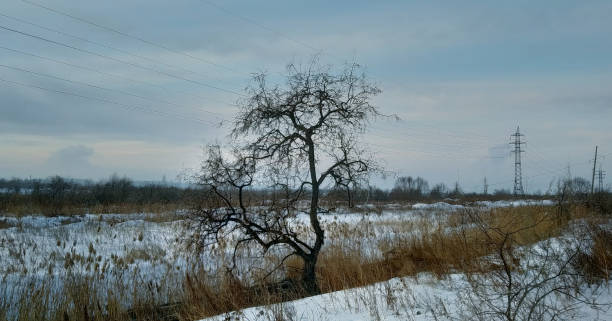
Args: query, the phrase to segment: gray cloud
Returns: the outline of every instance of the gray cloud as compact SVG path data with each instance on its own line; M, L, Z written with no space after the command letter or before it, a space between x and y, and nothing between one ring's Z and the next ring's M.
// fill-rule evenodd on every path
M95 166L91 164L90 160L94 153L92 148L81 145L77 145L73 146L69 146L58 150L50 155L46 162L45 166L51 171L60 175L71 177L88 177L93 172L99 171Z
M354 59L366 66L373 80L378 82L384 93L375 99L383 112L400 114L405 122L375 124L375 135L365 138L381 148L381 155L389 167L451 184L459 177L464 185L478 185L485 174L491 183L512 177L512 166L499 157L517 123L527 133L527 160L540 162L537 167L525 167L526 176L540 174L539 168L583 161L590 157L592 145L599 144L602 150L612 150L609 122L612 70L610 37L612 6L608 1L575 2L567 1L521 1L495 5L482 1L421 3L411 2L375 3L368 1L335 2L321 1L297 2L275 1L258 2L230 1L218 2L236 15L245 16L272 31L261 28L198 0L179 2L156 0L82 2L35 0L44 4L223 66L215 66L63 17L17 1L4 4L1 12L179 67L176 69L0 17L0 24L184 78L239 92L246 84L251 72L266 71L277 81L286 63L304 61L320 49L323 63L337 64ZM95 178L115 171L144 178L158 178L162 172L171 177L182 169L181 154L186 154L184 167L196 166L199 145L224 139L228 129L197 123L193 119L219 120L202 109L223 114L229 120L236 110L226 104L235 102L238 96L110 60L1 31L0 42L5 46L120 76L114 77L35 58L0 49L0 61L4 64L115 90L109 91L0 68L0 78L144 108L134 109L0 82L0 168L5 175L54 174L58 170L80 169L74 174ZM25 140L48 151L44 157L21 145ZM549 177L536 177L529 186L545 185ZM125 95L118 91L144 96L156 102ZM104 168L94 164L113 162ZM144 169L136 164L150 164Z

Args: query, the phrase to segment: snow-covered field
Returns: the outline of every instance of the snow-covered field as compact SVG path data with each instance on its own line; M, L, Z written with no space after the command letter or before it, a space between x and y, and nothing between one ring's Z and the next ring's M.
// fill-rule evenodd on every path
M46 217L39 215L20 217L0 216L0 226L6 227L0 229L0 258L4 264L0 265L0 275L13 274L21 275L46 274L64 274L68 268L73 272L85 273L95 271L106 266L105 271L118 267L144 271L143 275L155 276L159 273L185 268L187 262L181 250L180 238L183 234L181 216L166 217L160 222L157 215L153 214L137 213L133 214L114 214ZM342 211L321 216L321 221L330 231L331 244L352 243L358 239L364 242L375 241L381 238L398 237L397 233L406 233L409 229L398 227L402 224L409 224L417 221L430 222L435 229L437 223L450 213L465 206L440 202L432 204L415 203L409 208L398 209L394 204L387 204L381 213L364 211L357 213ZM550 205L548 201L541 202L529 201L500 201L479 204L479 206L496 207L520 206L530 204ZM299 215L293 224L307 224L307 216ZM343 231L342 237L335 232Z
M380 320L397 321L411 320L418 321L463 320L460 316L462 312L458 296L461 294L461 288L467 286L464 276L457 274L450 275L444 280L439 280L426 273L421 273L415 277L401 278L396 278L368 286L329 293L293 301L250 308L202 320L209 321L241 320L248 321L294 320L307 321L376 321ZM580 305L572 314L574 319L586 321L598 320L603 321L612 320L612 309L608 306L597 307L586 303ZM608 290L598 297L598 303L612 303L612 293Z
M221 250L202 256L195 256L184 251L182 240L185 233L182 215L162 217L151 214L107 214L60 217L28 216L24 217L0 216L0 302L5 304L16 297L19 287L33 281L55 279L60 283L69 275L95 275L120 283L129 284L135 280L168 288L160 298L159 302L173 302L172 293L179 290L186 271L196 264L202 264L213 274L222 264L231 249ZM414 278L398 278L365 287L331 293L276 305L257 307L235 312L231 316L243 320L275 320L274 315L283 314L287 320L438 320L442 310L451 315L457 311L456 301L460 285L464 283L461 275L450 275L447 280L438 280L427 274L420 274ZM381 243L436 229L458 210L467 206L440 202L432 204L414 204L409 207L389 203L375 211L373 205L362 205L358 212L343 210L321 216L322 225L328 232L326 246L358 248L364 256L382 257ZM551 201L503 201L499 202L478 202L469 207L494 208L533 205L552 205ZM610 316L586 304L580 307L578 314L588 316L583 320L612 320ZM298 216L293 224L300 225L307 222L306 216ZM611 302L612 297L608 291L601 299ZM226 320L227 315L215 319Z

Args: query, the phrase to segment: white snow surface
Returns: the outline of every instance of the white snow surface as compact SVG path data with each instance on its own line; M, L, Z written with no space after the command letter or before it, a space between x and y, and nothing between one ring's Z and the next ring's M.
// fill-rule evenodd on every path
M201 321L257 321L280 320L276 317L282 316L281 320L318 321L368 321L373 320L402 321L406 320L423 321L435 321L456 318L459 311L458 298L458 289L466 284L462 275L457 274L449 275L445 280L439 280L426 273L421 273L415 277L397 278L363 287L334 292L282 303L249 308L200 320ZM585 321L612 321L612 311L609 307L602 309L596 309L587 304L582 304L575 313L576 318ZM605 294L599 297L598 303L612 302L612 294L609 289ZM444 316L442 311L446 311L448 315Z
M181 215L168 222L155 221L156 214L136 213L132 214L117 214L47 217L34 215L18 218L10 216L0 216L0 222L9 227L0 229L0 276L5 276L0 282L0 291L8 291L25 280L48 277L49 273L60 279L66 274L67 257L81 256L82 260L69 267L71 273L91 274L97 261L100 266L108 265L107 275L128 282L135 277L154 282L163 275L171 274L173 279L179 281L190 261L203 259L184 256L176 242L181 236ZM457 292L452 288L462 277L458 275L451 275L447 281L441 281L424 274L414 278L398 278L365 287L330 293L276 305L250 308L231 314L241 320L269 320L270 315L285 310L297 320L436 320L429 305L441 299L449 310L453 312ZM414 220L442 219L449 214L466 206L441 202L430 204L413 204L411 209L404 208L397 204L389 204L380 212L365 212L353 213L346 211L321 215L321 224L339 228L358 229L360 233L341 239L329 240L329 244L352 246L357 243L361 244L364 255L380 255L380 250L376 246L376 239L396 237L405 232L395 226ZM552 201L522 200L518 201L478 202L474 206L488 208L532 205L553 205ZM585 320L612 320L611 314L603 316L585 305L584 310ZM293 224L306 224L308 219L306 215L298 215ZM604 299L612 302L612 295L608 292ZM125 269L128 273L115 273L118 269ZM223 315L209 320L225 320ZM151 257L143 257L139 252L148 253ZM363 208L375 208L366 204ZM211 259L208 264L217 264ZM93 263L87 261L91 256Z

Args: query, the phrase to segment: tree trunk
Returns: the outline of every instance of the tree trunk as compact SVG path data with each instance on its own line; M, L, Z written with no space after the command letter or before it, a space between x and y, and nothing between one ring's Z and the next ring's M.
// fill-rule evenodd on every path
M317 214L319 210L319 185L316 168L316 162L314 148L314 144L311 139L310 135L308 135L308 152L312 191L309 215L310 223L315 233L315 243L310 254L303 257L304 263L304 267L302 279L304 288L307 294L312 295L320 294L320 290L316 278L316 265L318 258L318 256L324 242L324 232L320 225Z
M303 258L304 262L304 267L302 277L302 285L306 295L316 295L321 293L317 280L316 275L316 269L315 271L318 256L318 252L317 254L308 256Z

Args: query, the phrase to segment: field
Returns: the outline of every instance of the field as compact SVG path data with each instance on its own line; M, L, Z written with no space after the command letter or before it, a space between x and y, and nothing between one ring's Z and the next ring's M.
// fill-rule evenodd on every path
M503 282L502 268L496 253L501 253L516 260L509 269L527 281L559 274L564 278L553 279L555 285L576 280L564 279L566 271L538 269L542 265L569 261L575 270L588 271L591 279L564 289L579 292L583 301L567 303L561 294L548 303L560 308L571 308L571 315L586 316L588 320L610 320L609 263L612 241L609 218L592 215L582 207L571 208L571 217L560 218L551 201L499 201L454 205L446 203L422 204L365 204L352 209L339 208L321 217L327 239L319 263L318 277L323 295L300 299L300 293L289 283L301 269L299 260L291 258L279 265L283 250L261 257L254 251L242 251L238 256L238 271L230 276L224 267L231 263L234 239L230 237L210 251L196 253L187 247L185 241L192 224L183 212L160 214L104 214L100 215L0 217L0 320L27 320L50 319L63 320L198 319L209 316L219 320L438 320L470 314L470 304L482 299L474 296L469 303L461 301L467 291L494 291L495 288L475 288L474 284ZM278 264L281 268L267 278L268 286L259 288L254 285L264 271ZM303 227L307 217L298 215L291 224ZM512 242L501 242L502 235L511 235ZM492 300L492 306L504 306L504 302ZM496 229L502 233L496 236L487 233ZM538 275L530 276L530 271L540 271ZM575 253L576 257L568 258L566 253ZM300 232L307 236L309 231L305 228Z

